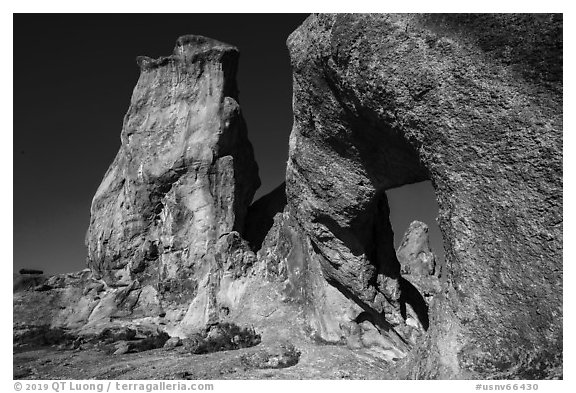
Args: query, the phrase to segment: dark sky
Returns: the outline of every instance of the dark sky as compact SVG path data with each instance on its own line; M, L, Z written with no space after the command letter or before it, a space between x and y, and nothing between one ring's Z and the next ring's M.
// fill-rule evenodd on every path
M14 252L14 269L24 267L39 268L50 274L84 269L86 253L84 238L88 225L91 199L120 146L120 131L139 72L135 59L139 55L157 57L171 54L177 37L186 34L205 35L237 46L241 52L238 78L240 102L259 166L262 185L257 197L271 190L283 181L292 119L291 69L285 42L288 36L307 16L303 14L176 14L111 15L107 14L61 14L21 15L14 16ZM419 218L432 226L437 211L430 184L421 184L389 193L395 231L403 232L411 220ZM440 234L435 230L433 240L437 250L440 245ZM409 190L417 186L417 192Z

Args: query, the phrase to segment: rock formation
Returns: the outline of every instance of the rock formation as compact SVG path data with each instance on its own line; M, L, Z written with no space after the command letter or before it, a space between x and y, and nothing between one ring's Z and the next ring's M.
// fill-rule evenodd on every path
M282 184L266 195L257 200L250 206L248 211L245 235L244 236L249 242L254 249L259 250L264 239L274 223L274 216L279 213L283 212L287 203L285 191L285 183Z
M442 290L440 282L441 274L435 255L431 249L428 234L428 227L425 223L418 221L413 221L402 238L400 245L396 251L396 255L401 267L400 286L403 306L402 313L407 325L418 328L411 332L416 336L409 341L415 344L429 328L429 317L430 307L436 295L440 294Z
M322 271L327 280L369 311L382 326L388 325L403 336L400 266L392 251L385 189L428 179L434 184L440 210L439 225L443 234L447 260L447 284L431 312L430 333L425 344L408 360L407 376L418 378L537 378L561 375L562 331L562 16L552 15L369 15L312 15L288 39L293 69L295 123L291 134L286 186L288 204L322 260Z
M217 269L214 250L224 244L232 231L243 232L246 212L256 189L260 184L251 146L238 102L235 78L239 51L232 46L199 36L185 36L178 39L173 55L155 60L145 57L138 57L141 74L124 121L120 151L104 178L93 200L90 227L86 238L89 267L110 286L128 286L135 282L152 285L159 292L154 294L163 303L173 303L187 307L194 298L199 307L209 307L211 271ZM202 317L197 316L204 324L216 310L207 311Z
M19 273L13 273L13 292L17 292L22 290L35 288L45 282L47 278L44 276L42 271L31 270L25 269L20 269Z
M423 296L428 299L427 303L430 303L432 297L440 292L440 284L439 279L441 276L440 264L437 264L436 257L431 248L428 233L428 227L425 223L418 221L414 221L410 225L406 232L402 238L400 245L396 251L396 255L401 267L401 274L404 279L415 285L419 293Z
M285 184L251 204L260 179L239 105L235 76L239 51L230 45L199 36L179 37L173 55L156 59L138 57L141 74L124 121L121 148L93 199L87 240L89 269L67 275L14 277L15 342L26 345L57 344L76 349L95 344L116 355L162 347L197 353L259 345L261 349L241 354L238 362L249 368L289 368L314 359L370 363L371 376L389 366L381 378L562 378L562 118L561 17L548 15L337 15L312 15L288 39L294 78L294 119ZM440 266L428 242L428 226L413 221L396 251L386 190L426 179L432 180L440 208L439 223L444 239L446 263Z
M202 269L204 253L215 245L219 237L233 231L243 231L246 211L259 184L257 169L238 102L235 78L238 56L237 48L199 36L186 36L179 39L173 55L155 60L145 57L137 58L142 72L133 94L121 135L122 147L93 198L90 227L86 238L89 266L109 283L120 285L136 278L175 284L189 276L191 269Z
M138 330L147 337L156 336L158 328L174 337L189 338L210 332L215 324L233 322L257 327L267 343L279 337L296 339L302 335L317 341L344 344L361 309L323 279L314 253L302 230L284 210L286 205L284 184L248 207L259 181L251 147L237 101L235 78L238 52L234 47L199 36L186 36L178 39L173 55L155 60L138 57L141 73L122 130L122 146L93 199L90 227L86 237L89 270L77 274L51 277L46 288L51 312L39 326L23 304L32 298L45 305L37 291L25 295L15 306L26 326L23 335L36 331L43 339L51 331L44 324L48 321L51 328L72 330L84 340L105 336L106 331ZM405 354L382 348L384 358L397 358ZM135 345L122 339L118 354L128 351ZM376 328L367 322L364 327L378 335ZM248 242L259 251L258 258Z

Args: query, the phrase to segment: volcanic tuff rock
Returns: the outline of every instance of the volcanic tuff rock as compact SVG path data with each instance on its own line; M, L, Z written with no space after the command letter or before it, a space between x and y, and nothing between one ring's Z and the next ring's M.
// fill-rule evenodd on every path
M235 77L239 51L232 46L200 36L185 36L178 39L173 55L154 60L146 57L137 58L142 72L133 94L130 107L125 117L121 136L122 146L93 199L90 226L86 239L88 250L88 265L110 285L125 286L135 281L153 284L159 291L158 295L163 301L186 305L199 296L196 292L207 285L210 273L215 267L214 250L219 240L234 231L243 232L246 212L256 189L260 184L251 146L238 102ZM200 293L206 307L208 300Z
M178 351L198 352L202 337L208 347L231 348L223 331L253 333L256 350L192 360L196 367L203 367L205 358L238 365L236 377L304 376L325 377L328 369L345 368L332 375L391 378L557 378L562 376L562 118L561 15L312 15L288 39L294 73L294 122L285 184L248 207L260 181L238 102L235 78L238 52L234 47L200 36L179 37L173 55L157 59L138 57L141 72L121 134L122 146L94 198L87 238L89 269L67 275L14 277L15 345L58 344L97 355L98 346L121 357L131 352L166 346L162 353ZM446 265L439 266L429 244L426 224L413 221L396 251L385 190L430 178L437 193L446 257ZM274 374L246 374L246 368L279 367ZM105 376L119 376L112 366ZM213 362L206 376L214 377Z
M404 235L396 252L397 257L401 266L401 274L434 275L436 268L436 258L430 248L428 233L428 226L424 223L419 221L415 221L410 224L408 229Z
M431 249L428 234L428 227L424 222L415 221L410 224L397 250L396 255L401 267L400 287L402 292L402 296L405 300L403 314L407 324L418 328L413 333L417 336L411 340L415 345L423 332L429 329L429 310L435 296L442 292L440 280L441 274L440 267L436 262L436 257Z
M447 285L432 303L429 337L406 362L405 376L416 378L550 378L562 376L562 15L337 15L312 15L287 39L293 65L294 116L286 183L288 205L320 256L324 277L368 310L382 327L387 324L401 335L406 322L402 317L401 267L393 252L385 190L405 184L431 179L440 206L439 224L445 240Z
M178 40L174 55L156 60L140 57L141 76L135 89L122 132L122 146L94 197L90 227L87 236L89 270L73 277L55 276L49 280L56 282L47 293L52 313L45 319L52 327L69 329L81 337L101 336L108 329L144 329L152 337L157 327L175 337L192 337L216 324L232 321L257 327L267 343L278 337L302 340L304 336L322 342L345 344L349 336L358 336L356 319L362 310L323 279L314 251L289 212L285 212L286 198L283 185L253 204L246 219L248 205L258 184L257 170L236 99L235 69L238 54L235 48L203 37L185 36ZM389 359L404 356L395 346L405 348L400 340L394 346L383 339L370 347L380 346L380 356ZM16 308L24 320L34 324L33 312L27 312L22 301ZM378 336L378 331L368 320L363 326ZM38 296L33 292L19 295L23 300ZM255 249L259 249L258 257L243 237L244 233Z

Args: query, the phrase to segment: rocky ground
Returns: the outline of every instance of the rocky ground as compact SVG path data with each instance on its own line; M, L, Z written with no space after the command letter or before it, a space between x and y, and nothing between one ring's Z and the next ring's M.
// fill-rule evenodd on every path
M94 349L84 350L59 350L53 347L42 348L14 353L14 379L202 379L386 379L389 374L389 367L385 361L366 350L350 350L345 347L332 345L309 345L298 348L301 354L297 364L287 367L271 362L250 362L253 357L263 358L278 357L278 349L259 346L237 350L218 352L202 355L192 355L181 350L171 350L157 349L145 352L109 356L105 352Z
M189 353L182 347L168 350L164 349L157 349L144 352L118 355L109 355L104 351L96 349L80 350L60 350L55 347L46 347L14 352L14 379L188 379L192 380L207 379L388 379L390 374L390 365L376 354L364 349L360 350L351 350L344 346L334 345L298 345L297 350L301 354L295 358L296 364L287 367L281 360L286 357L286 351L281 348L282 344L274 345L261 344L250 348L195 355Z

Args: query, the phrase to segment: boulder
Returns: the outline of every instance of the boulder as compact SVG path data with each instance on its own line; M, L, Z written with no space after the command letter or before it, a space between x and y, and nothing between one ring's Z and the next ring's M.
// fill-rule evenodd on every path
M276 312L280 309L290 314L297 315L303 319L301 324L308 333L308 337L318 342L325 343L343 343L349 334L347 327L362 312L362 308L325 280L322 274L319 259L301 227L295 220L289 211L285 211L274 216L274 224L266 237L258 254L258 264L256 274L262 277L279 296L276 300L268 302L261 306L270 307ZM258 309L259 305L254 305L250 313L260 315L265 312Z
M446 252L446 282L430 313L430 327L427 338L406 361L406 378L558 378L562 373L562 15L446 15L342 14L311 16L287 39L293 68L294 114L286 181L287 205L321 260L322 273L328 281L368 310L377 324L406 338L402 306L401 266L394 253L385 190L406 184L431 179L439 204L439 224Z
M246 354L243 354L240 358L242 365L249 368L266 369L273 369L290 367L296 365L300 358L301 353L291 342L281 341L270 347L262 348Z
M430 307L436 295L440 294L442 290L440 265L436 263L436 257L430 246L428 231L428 227L425 223L418 221L413 221L403 236L396 253L401 269L400 285L401 289L401 303L404 307L403 316L407 325L413 328L409 341L415 345L429 327L429 319Z

